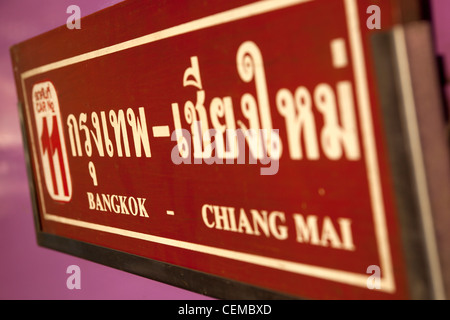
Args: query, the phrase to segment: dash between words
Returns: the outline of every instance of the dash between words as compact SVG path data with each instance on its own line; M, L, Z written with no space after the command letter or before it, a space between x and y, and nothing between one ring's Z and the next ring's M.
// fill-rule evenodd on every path
M240 45L236 55L236 66L240 79L245 83L253 83L256 94L246 93L240 97L240 105L245 121L235 119L232 96L210 98L208 110L206 101L206 94L201 81L200 63L197 55L190 58L191 65L185 70L183 77L183 87L196 87L196 101L185 101L184 106L184 124L188 125L190 130L183 128L179 104L171 103L174 129L170 139L177 142L172 151L172 161L176 164L202 163L234 163L234 160L245 159L245 144L249 151L249 159L258 160L265 165L269 161L278 161L284 152L280 134L286 134L289 157L293 160L317 160L322 157L332 160L346 159L350 161L357 161L361 158L357 129L352 83L348 80L339 81L333 86L327 83L319 83L312 89L299 85L294 92L286 88L279 89L275 97L276 109L285 122L285 133L273 128L272 117L262 54L258 46L253 41L246 41ZM66 122L68 129L72 156L81 157L85 153L89 158L96 151L100 157L132 157L129 139L134 143L134 157L152 157L148 130L146 108L138 107L137 112L132 108L69 115ZM316 121L317 114L322 116L321 122ZM318 123L323 123L322 128L317 128Z

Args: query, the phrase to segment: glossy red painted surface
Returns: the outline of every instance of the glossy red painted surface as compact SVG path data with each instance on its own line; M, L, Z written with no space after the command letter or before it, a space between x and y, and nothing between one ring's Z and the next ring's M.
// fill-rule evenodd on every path
M173 264L289 294L314 298L407 298L407 287L385 143L385 137L378 102L369 43L366 8L361 1L278 2L272 9L258 3L231 1L216 7L180 2L163 6L136 2L124 4L84 19L84 33L72 33L64 27L20 45L17 50L19 92L24 94L24 113L31 146L31 155L43 231ZM275 142L281 158L268 160L278 169L270 175L261 175L261 168L270 166L246 157L243 164L219 164L195 163L195 132L190 125L193 117L207 119L208 127L235 129L257 128L278 130ZM178 149L176 139L154 133L156 127L165 126L171 134L177 127L177 108L181 127L190 133L191 163L174 164ZM382 290L367 289L367 268L372 265L380 266L382 271ZM294 120L300 113L285 114L291 108L302 108L304 130L296 133ZM39 99L59 105L60 112L37 109ZM380 1L383 12L395 12L389 1ZM121 116L128 140L114 125ZM389 30L392 21L388 13L382 27ZM136 122L141 125L140 138L132 129ZM67 160L51 158L65 150ZM217 102L231 107L221 114ZM182 81L189 72L196 83ZM130 26L112 32L115 24ZM246 65L245 56L258 63ZM253 72L248 81L245 66ZM112 54L101 51L112 45ZM62 127L62 132L55 130L55 123ZM50 99L46 93L53 86Z

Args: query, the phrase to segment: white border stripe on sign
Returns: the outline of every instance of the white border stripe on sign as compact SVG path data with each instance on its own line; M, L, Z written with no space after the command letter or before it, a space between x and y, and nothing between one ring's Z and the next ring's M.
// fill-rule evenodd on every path
M353 63L354 74L363 140L364 150L374 222L382 274L380 291L395 292L395 284L386 223L374 136L365 62L362 44L357 6L357 0L343 0L346 12L347 26L349 33L351 55L350 59ZM36 173L38 182L39 193L45 219L60 223L118 235L217 256L262 266L360 287L367 288L367 277L366 270L357 273L289 261L236 251L171 239L93 223L63 217L46 212L39 169ZM315 0L267 0L250 4L179 25L114 45L62 60L29 70L21 74L22 85L29 128L31 126L27 96L25 88L25 80L33 76L85 61L164 39L231 22L292 6L310 2ZM32 151L37 160L33 134L31 143ZM156 129L156 135L161 133L160 129Z

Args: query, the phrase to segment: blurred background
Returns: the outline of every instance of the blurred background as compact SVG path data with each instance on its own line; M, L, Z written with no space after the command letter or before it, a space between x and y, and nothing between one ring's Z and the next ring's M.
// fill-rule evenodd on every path
M0 299L187 299L209 299L204 296L127 273L37 246L36 242L24 155L17 106L17 97L9 51L10 46L65 24L69 16L66 12L67 7L74 4L80 7L82 17L119 2L119 0L0 0L0 189ZM449 66L450 56L450 0L431 0L433 21L437 54L443 55L445 74L450 74ZM66 281L69 276L65 271L69 265L78 265L81 270L81 290L69 290L66 286ZM450 90L447 85L446 96L450 97Z

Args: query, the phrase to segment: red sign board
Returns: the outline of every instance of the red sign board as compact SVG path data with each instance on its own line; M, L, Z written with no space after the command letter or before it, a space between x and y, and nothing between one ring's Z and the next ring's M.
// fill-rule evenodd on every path
M254 2L236 1L205 6L195 3L174 2L167 4L134 2L121 4L82 20L80 31L63 27L19 45L13 50L36 200L38 232L109 249L189 271L194 277L187 288L208 293L215 290L195 287L195 276L206 274L208 279L224 279L246 287L294 297L323 298L410 298L411 294L387 143L370 39L374 31L367 27L369 1L343 0L329 1L279 0ZM383 10L382 30L389 30L395 20L396 1L372 1ZM141 272L162 279L148 270Z

